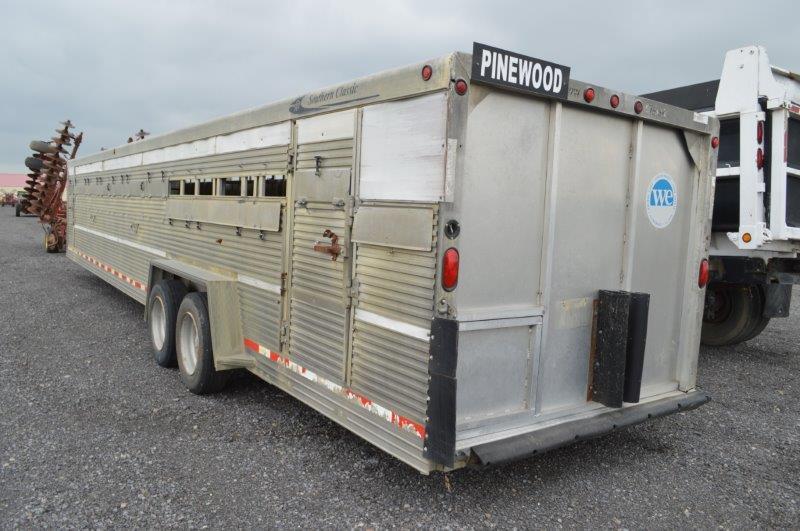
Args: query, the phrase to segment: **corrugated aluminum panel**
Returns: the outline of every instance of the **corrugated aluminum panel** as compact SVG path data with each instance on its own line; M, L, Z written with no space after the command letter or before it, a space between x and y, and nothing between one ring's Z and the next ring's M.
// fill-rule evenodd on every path
M322 386L310 382L302 377L283 368L277 364L271 363L259 356L257 365L250 370L268 382L278 387L354 433L423 473L430 473L436 465L423 457L423 441L409 432L401 430L359 407L354 407L346 402L341 396L334 395Z
M281 295L271 293L259 288L239 283L239 298L241 309L243 336L258 342L275 351L280 351L280 335L279 331L281 319Z
M356 280L358 288L357 310L353 333L353 344L351 364L351 387L420 423L425 423L427 403L429 345L427 341L402 333L403 326L395 326L394 330L363 321L358 317L361 311L373 313L399 324L407 324L429 331L433 314L436 267L436 214L434 210L433 223L429 230L432 243L432 251L413 251L363 244L356 245Z
M348 298L345 288L348 273L345 258L332 260L330 255L314 251L315 242L324 241L323 234L328 229L339 236L341 245L346 249L347 245L346 213L343 207L333 205L330 197L327 203L320 200L294 206L290 303L289 357L301 365L324 375L332 381L344 382L347 330L349 321ZM319 161L321 179L325 179L323 170L351 168L353 155L353 141L349 139L306 144L298 147L297 170L314 169Z

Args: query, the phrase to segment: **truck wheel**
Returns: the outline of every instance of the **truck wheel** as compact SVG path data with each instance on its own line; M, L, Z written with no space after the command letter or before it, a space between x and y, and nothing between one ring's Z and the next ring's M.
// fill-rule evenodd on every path
M751 316L751 328L744 334L740 341L748 341L758 336L766 327L770 321L770 318L763 316L763 312L766 301L766 296L763 286L755 286L754 288L760 299L760 303L753 306L754 315Z
M174 330L179 306L187 291L185 286L179 280L161 280L151 289L148 302L148 312L147 319L154 356L156 363L163 367L172 367L177 366Z
M176 339L178 364L182 381L190 392L201 395L213 393L222 389L227 381L228 373L215 371L211 341L210 322L207 305L206 293L194 292L188 294L183 300L178 311L175 335Z
M760 294L754 286L738 285L714 285L707 288L703 323L701 337L702 343L709 346L722 346L735 344L743 341L745 336L757 326L755 315L759 315L763 309L763 305Z

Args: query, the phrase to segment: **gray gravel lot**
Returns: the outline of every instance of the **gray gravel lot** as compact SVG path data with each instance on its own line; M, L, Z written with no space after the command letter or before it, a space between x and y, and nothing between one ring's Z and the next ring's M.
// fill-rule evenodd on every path
M14 218L13 209L2 208L0 218L0 527L386 527L448 527L781 528L800 528L800 364L800 309L788 319L774 320L761 336L736 348L702 349L699 384L715 398L709 405L503 467L422 476L282 392L244 373L225 392L208 398L185 392L175 371L158 368L151 359L141 306L60 255L46 255L41 246L42 233L35 218Z

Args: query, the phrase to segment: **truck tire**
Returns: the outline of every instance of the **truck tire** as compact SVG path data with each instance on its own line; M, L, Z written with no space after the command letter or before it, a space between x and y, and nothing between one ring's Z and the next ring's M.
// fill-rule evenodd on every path
M755 289L760 297L760 304L757 304L758 308L753 307L754 315L751 317L752 321L751 328L744 334L740 341L748 341L758 336L766 327L770 321L770 318L763 315L764 306L766 302L766 294L762 286L754 286Z
M185 296L179 308L175 332L178 364L182 382L190 392L200 395L213 393L222 389L228 380L228 373L215 371L211 339L210 323L206 293L194 292Z
M175 341L175 327L179 306L187 291L183 283L177 280L168 279L159 281L151 290L148 300L148 309L147 320L155 362L162 367L176 367L177 363Z
M705 308L701 336L701 341L704 345L713 346L725 346L740 343L750 333L756 329L763 307L763 299L756 286L742 285L724 285L718 284L707 287Z

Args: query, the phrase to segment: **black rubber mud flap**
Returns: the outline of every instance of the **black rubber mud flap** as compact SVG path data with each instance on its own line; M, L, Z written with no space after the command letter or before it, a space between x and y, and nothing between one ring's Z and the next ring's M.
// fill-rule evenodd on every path
M763 311L763 316L768 318L777 317L788 317L790 308L792 289L792 285L788 284L764 284L765 303Z
M626 354L626 363L624 384L623 401L630 403L638 403L640 399L640 394L644 361L649 310L649 294L643 293L631 293L629 312L628 339Z
M430 346L428 402L424 456L436 463L448 467L453 467L455 458L456 416L456 395L457 385L456 378L458 325L457 321L435 318L432 322Z
M599 290L597 312L593 342L592 369L590 388L590 399L609 407L619 408L626 402L634 403L639 402L645 351L649 308L649 294L621 291Z
M606 406L618 408L622 406L625 377L625 370L629 328L629 313L631 293L623 291L599 290L597 316L594 359L592 370L591 399Z

